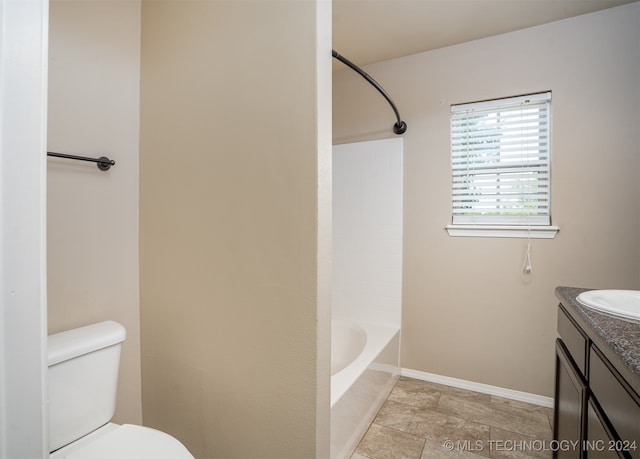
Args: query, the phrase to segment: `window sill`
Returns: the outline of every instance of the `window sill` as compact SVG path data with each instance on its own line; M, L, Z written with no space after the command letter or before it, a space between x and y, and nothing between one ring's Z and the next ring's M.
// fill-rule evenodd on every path
M532 226L490 225L447 225L446 229L449 235L453 237L480 237L511 238L554 239L560 228L556 226Z

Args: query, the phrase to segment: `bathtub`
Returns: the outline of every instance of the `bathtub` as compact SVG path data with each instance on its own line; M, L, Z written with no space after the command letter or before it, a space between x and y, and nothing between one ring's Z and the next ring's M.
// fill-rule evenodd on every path
M399 377L399 359L400 331L398 327L369 323L361 323L336 318L332 321L331 378L331 459L349 458Z

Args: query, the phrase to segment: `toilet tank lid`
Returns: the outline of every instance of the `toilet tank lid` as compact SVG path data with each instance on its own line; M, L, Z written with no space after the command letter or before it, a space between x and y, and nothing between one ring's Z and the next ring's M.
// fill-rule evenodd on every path
M54 334L48 336L48 365L51 366L64 361L107 347L123 342L126 337L126 330L122 325L114 321L106 321Z

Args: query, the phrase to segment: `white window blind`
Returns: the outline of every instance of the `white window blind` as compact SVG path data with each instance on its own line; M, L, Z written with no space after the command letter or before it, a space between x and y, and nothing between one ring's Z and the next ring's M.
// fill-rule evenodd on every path
M460 225L550 225L550 110L551 92L468 104L451 106L452 188L452 223Z

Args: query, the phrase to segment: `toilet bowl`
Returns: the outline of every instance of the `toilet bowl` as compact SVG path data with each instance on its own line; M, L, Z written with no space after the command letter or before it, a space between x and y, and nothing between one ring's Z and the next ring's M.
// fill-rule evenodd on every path
M142 426L126 424L120 425L109 423L86 436L50 454L50 459L113 459L117 458L144 459L187 459L193 457L182 443L173 437L163 432Z
M107 321L55 334L48 337L49 440L50 459L194 459L186 447L171 435L151 428L128 424L119 425L111 422L115 409L116 391L121 346L126 334L124 327L114 321Z

